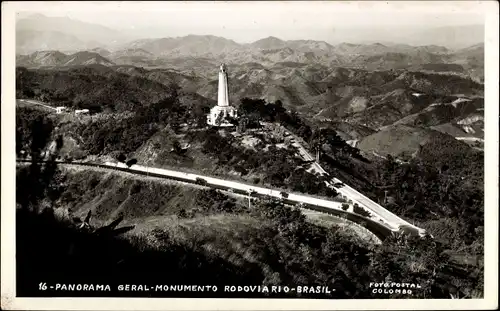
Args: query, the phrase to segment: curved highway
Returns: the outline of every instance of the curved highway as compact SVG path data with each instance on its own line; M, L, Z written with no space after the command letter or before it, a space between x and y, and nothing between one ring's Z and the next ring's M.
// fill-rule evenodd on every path
M332 177L330 182L325 182L327 186L333 189L339 193L344 197L364 208L372 214L374 218L390 227L394 231L398 231L401 229L408 229L411 231L417 232L421 237L427 234L425 229L420 228L406 221L394 214L348 185L337 178ZM297 141L298 139L294 134L286 130L285 131L286 133L293 136L294 138L292 145L297 148L300 156L306 161L315 161L311 164L311 168L322 175L330 176L323 168L322 168L302 145ZM338 183L344 184L340 187L334 186Z
M154 177L165 178L178 181L197 184L204 186L223 190L252 197L276 198L281 200L287 204L298 205L302 208L314 210L321 212L344 217L349 220L362 225L381 239L400 230L396 228L386 223L381 223L352 212L344 211L341 207L343 202L332 201L318 198L302 194L293 193L289 193L279 190L255 186L237 182L201 175L166 169L137 165L132 165L129 167L123 163L107 162L103 164L80 162L76 162L56 161L56 163L65 165L78 166L95 167L120 171L135 174ZM16 160L21 163L31 162L31 160Z

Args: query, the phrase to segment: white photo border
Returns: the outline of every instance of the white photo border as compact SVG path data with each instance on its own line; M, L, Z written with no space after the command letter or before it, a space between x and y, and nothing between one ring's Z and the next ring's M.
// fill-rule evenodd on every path
M497 1L368 1L350 2L320 1L297 2L277 1L251 3L252 6L263 6L266 10L284 6L293 7L299 10L321 10L326 6L335 6L336 12L359 10L398 12L404 11L425 12L461 12L465 13L476 12L485 15L485 183L485 272L484 298L460 300L448 299L374 299L354 300L298 299L227 299L126 298L15 298L16 281L15 276L15 92L15 26L16 12L22 11L49 10L109 10L124 11L133 10L138 13L142 8L167 9L177 6L227 6L244 5L248 2L113 2L109 1L101 2L66 1L58 2L8 2L2 2L2 41L1 142L2 184L1 195L1 309L48 310L223 310L352 310L358 309L369 310L397 309L401 310L450 309L498 309L498 157L499 103L498 92L499 80L498 67L499 16L498 11L499 5Z

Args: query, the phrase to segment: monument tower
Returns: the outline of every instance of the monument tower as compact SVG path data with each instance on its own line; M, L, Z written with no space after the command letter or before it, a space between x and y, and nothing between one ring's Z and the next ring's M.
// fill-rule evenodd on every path
M225 64L221 64L219 71L218 82L218 106L225 107L229 106L228 88L227 77L227 73Z
M217 105L211 109L210 113L207 117L207 124L214 126L219 126L223 127L228 126L233 126L233 123L228 122L228 118L237 119L237 110L233 107L229 105L228 84L227 73L227 69L225 64L221 64L219 69L218 80L218 98Z

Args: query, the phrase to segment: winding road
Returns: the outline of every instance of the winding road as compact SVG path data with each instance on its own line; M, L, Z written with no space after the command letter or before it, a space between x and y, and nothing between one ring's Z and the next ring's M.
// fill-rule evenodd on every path
M26 99L17 99L22 103L35 105L39 105L49 109L52 110L56 111L57 109L54 107L50 106L38 101Z
M342 209L342 202L333 201L296 193L285 193L281 190L259 187L239 182L230 181L209 176L195 174L172 170L136 165L127 166L123 163L107 162L103 164L83 162L77 162L55 161L60 165L70 166L91 167L117 171L146 176L164 178L183 182L190 183L226 191L252 198L273 198L282 200L285 204L298 205L299 207L333 215L345 218L366 228L378 237L382 239L394 232L398 232L398 229L362 216ZM18 159L17 163L28 163L32 160L24 160Z
M425 229L420 228L406 221L394 214L348 185L336 177L332 177L330 181L326 181L327 186L333 189L339 193L344 197L364 208L371 213L373 218L382 223L390 227L392 231L400 231L401 229L416 233L421 236L425 236L427 234ZM322 175L330 176L318 163L317 163L312 155L298 142L299 138L289 131L285 130L285 133L293 136L292 146L296 147L300 156L301 156L304 161L314 161L311 165L310 169ZM344 185L340 187L336 187L335 185L340 183Z

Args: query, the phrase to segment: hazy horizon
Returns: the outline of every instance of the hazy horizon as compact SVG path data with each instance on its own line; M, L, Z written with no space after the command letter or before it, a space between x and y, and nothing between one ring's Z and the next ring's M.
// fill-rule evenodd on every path
M40 14L50 17L65 17L75 20L102 26L119 31L131 39L177 37L189 35L211 35L227 38L239 43L249 43L272 36L285 40L319 40L334 44L345 42L355 43L374 42L388 42L412 44L411 41L420 42L417 33L428 32L423 39L432 40L432 30L441 27L484 26L484 15L480 12L471 10L467 12L463 10L445 11L436 8L435 12L420 10L416 6L411 11L407 8L397 11L379 10L375 7L361 10L338 10L338 3L330 3L318 2L307 5L301 2L289 2L285 4L276 2L260 2L250 4L246 2L220 2L182 3L172 2L159 5L150 3L142 4L140 11L132 11L126 7L93 6L83 6L79 2L77 11L74 4L64 3L56 7L45 3L44 6L31 6L29 11L18 11L17 20L36 14Z

